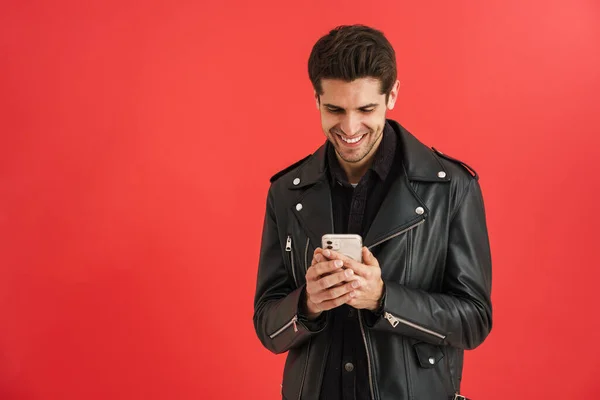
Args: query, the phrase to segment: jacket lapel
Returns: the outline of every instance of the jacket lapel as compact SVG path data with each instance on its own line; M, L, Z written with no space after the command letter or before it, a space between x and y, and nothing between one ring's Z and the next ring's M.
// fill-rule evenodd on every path
M391 186L378 211L372 224L363 241L365 246L369 247L382 241L389 237L394 235L426 218L429 211L424 203L417 197L403 171L396 179Z
M321 246L321 238L324 234L333 233L334 227L333 221L331 191L326 175L325 167L326 145L322 145L300 169L297 176L288 189L300 192L296 203L291 205L291 211L297 218L300 224L315 247Z

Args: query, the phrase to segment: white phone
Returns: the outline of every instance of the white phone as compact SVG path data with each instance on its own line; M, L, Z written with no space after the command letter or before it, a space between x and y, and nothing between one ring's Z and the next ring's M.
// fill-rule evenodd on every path
M322 236L322 249L329 249L345 255L357 261L362 263L362 236L355 234L326 234Z

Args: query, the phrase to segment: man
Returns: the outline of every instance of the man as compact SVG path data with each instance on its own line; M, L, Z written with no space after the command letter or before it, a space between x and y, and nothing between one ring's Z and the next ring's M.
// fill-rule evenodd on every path
M483 201L477 174L464 164L422 144L397 122L386 118L386 112L394 107L399 92L394 51L380 30L355 25L336 28L316 42L309 58L309 73L327 142L313 154L271 177L264 224L256 288L254 323L258 337L266 348L275 353L288 352L281 391L284 399L430 400L459 398L464 349L473 349L483 342L492 328L491 261ZM329 233L356 233L363 237L362 263L320 247L322 235Z

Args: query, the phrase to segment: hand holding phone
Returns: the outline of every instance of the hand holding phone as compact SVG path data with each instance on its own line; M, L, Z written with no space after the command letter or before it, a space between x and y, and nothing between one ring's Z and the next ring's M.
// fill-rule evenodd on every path
M344 269L342 260L327 260L325 256L320 256L320 262L313 262L306 275L306 302L309 319L314 319L324 311L332 309L346 303L356 297L356 289L362 285L352 269ZM358 235L344 234L327 234L322 237L322 248L338 252L362 263L362 238Z
M332 286L332 291L338 288L347 289L349 284L356 285L352 290L350 299L345 302L354 308L361 309L376 310L380 308L384 293L384 284L379 263L370 250L362 246L362 239L357 235L349 235L329 234L322 237L322 244L323 248L315 250L313 265L318 266L337 261L343 261L344 273L349 273L346 279L340 279L336 285Z

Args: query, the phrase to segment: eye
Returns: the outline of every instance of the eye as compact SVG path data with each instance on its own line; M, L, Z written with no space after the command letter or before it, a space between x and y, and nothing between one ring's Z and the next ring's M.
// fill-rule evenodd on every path
M374 111L374 108L370 108L368 109L362 109L360 110L364 113L370 113Z
M338 114L342 112L342 110L340 109L327 108L328 112L335 114Z

